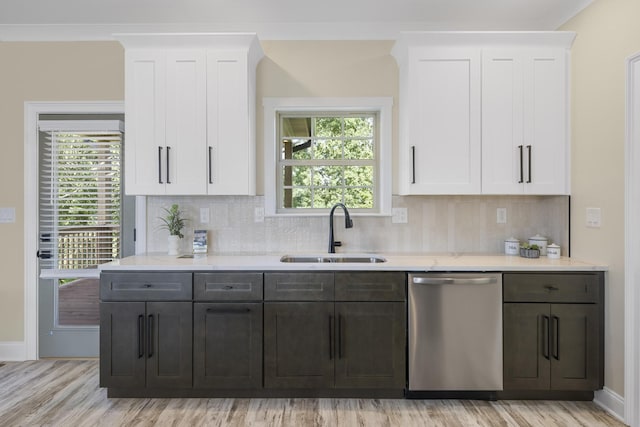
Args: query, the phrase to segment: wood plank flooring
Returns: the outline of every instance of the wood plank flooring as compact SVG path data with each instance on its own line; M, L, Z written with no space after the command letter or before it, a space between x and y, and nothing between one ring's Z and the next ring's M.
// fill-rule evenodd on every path
M542 427L565 426L624 426L591 402L511 401L497 401L361 399L107 399L105 390L98 387L98 360L42 360L38 361L0 363L0 426L166 426L293 426L297 427L308 426L439 426L446 427L469 426L537 426Z

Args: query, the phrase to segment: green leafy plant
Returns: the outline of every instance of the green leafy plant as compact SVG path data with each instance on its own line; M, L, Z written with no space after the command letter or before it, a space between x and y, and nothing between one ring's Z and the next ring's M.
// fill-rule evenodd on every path
M173 204L169 209L163 208L166 213L166 217L158 217L163 223L160 227L168 230L170 235L174 235L180 237L178 238L183 238L182 229L184 228L186 220L182 216L183 214L180 210L178 204Z
M523 249L539 250L539 246L536 244L532 244L524 243L519 246Z

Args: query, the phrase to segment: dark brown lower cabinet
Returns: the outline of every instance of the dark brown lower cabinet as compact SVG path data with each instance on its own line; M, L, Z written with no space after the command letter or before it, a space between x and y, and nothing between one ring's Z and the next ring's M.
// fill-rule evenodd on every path
M101 302L100 307L100 385L104 387L121 388L175 389L192 388L192 304L188 302Z
M504 274L505 301L503 307L504 337L504 390L517 390L593 391L603 387L603 316L601 299L603 278L600 273L588 274L548 274ZM566 303L570 292L576 294L575 300L583 299L583 303ZM523 302L529 299L537 302Z
M263 316L262 303L194 303L194 388L211 389L258 389L262 387L262 322Z
M265 302L264 366L265 388L349 388L403 388L405 384L405 305L401 302Z

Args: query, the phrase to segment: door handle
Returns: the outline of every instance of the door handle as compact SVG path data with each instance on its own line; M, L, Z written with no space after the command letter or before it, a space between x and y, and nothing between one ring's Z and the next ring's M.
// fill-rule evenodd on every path
M140 314L138 317L138 358L142 358L144 354L144 341L143 337L144 321L144 315Z
M531 170L532 162L531 155L532 151L532 147L531 145L527 145L528 155L528 179L527 183L531 183L532 181L532 174Z
M524 181L523 162L523 145L519 145L518 148L519 148L520 168L520 178L518 182L519 183L523 183Z
M151 358L153 355L153 346L154 342L153 339L154 319L152 314L150 314L149 316L148 314L147 331L147 340L148 348L147 350L148 354L148 358Z
M342 335L342 324L343 324L341 315L339 315L338 318L338 335L337 339L338 343L338 358L342 360L344 353L343 355Z
M333 346L333 316L330 315L329 318L329 359L332 360L334 351Z
M552 355L554 359L559 360L559 318L556 316L552 316L552 335L553 333L552 342L553 345L552 350Z
M413 146L411 147L412 157L412 184L415 184L416 182L416 177L415 158L415 146Z
M480 277L462 278L440 277L412 277L412 284L431 285L479 285L496 283L497 281L496 277Z
M162 153L163 147L159 146L158 147L158 182L159 184L163 184L162 177Z
M212 155L213 147L209 146L208 149L208 160L209 168L208 172L209 184L213 184L212 175Z
M167 184L171 184L170 177L170 152L171 148L172 147L168 146L165 148L167 149L166 156L166 182Z
M542 315L543 323L543 355L545 359L549 360L549 317L545 315L543 317Z

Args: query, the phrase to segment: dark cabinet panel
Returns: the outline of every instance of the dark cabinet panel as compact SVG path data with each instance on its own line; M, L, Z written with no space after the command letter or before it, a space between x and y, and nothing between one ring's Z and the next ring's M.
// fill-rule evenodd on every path
M140 388L145 387L146 346L145 333L145 302L123 302L119 303L100 303L100 387L121 387Z
M334 297L334 272L296 272L294 273L265 273L264 281L265 291L264 299L268 301L333 301Z
M334 314L333 302L315 303L264 303L264 383L266 388L333 388L334 368L333 360L335 351L333 342Z
M598 303L601 297L601 287L602 273L588 273L507 273L503 274L504 296L504 302L537 302L560 303Z
M125 273L103 272L100 279L100 300L105 301L182 301L192 299L192 273L172 272L153 272Z
M258 389L262 387L262 332L263 312L262 303L194 303L194 388L224 388L228 389L249 388Z
M147 388L192 388L192 304L188 302L148 302L147 307L147 328L150 339L147 350Z
M337 320L336 331L335 386L342 388L404 388L406 375L405 346L406 338L405 334L406 312L404 303L393 302L389 303L379 302L375 303L336 303L335 310Z
M548 389L550 382L549 334L550 318L549 304L504 303L504 330L503 334L504 356L504 390L535 390Z
M335 301L405 301L406 291L406 273L402 272L335 272Z
M261 301L263 298L263 273L248 272L218 272L216 273L195 273L194 278L194 300L199 301Z

